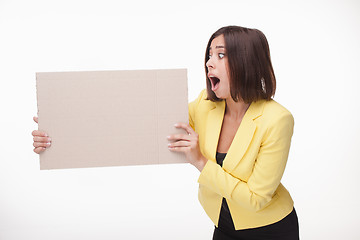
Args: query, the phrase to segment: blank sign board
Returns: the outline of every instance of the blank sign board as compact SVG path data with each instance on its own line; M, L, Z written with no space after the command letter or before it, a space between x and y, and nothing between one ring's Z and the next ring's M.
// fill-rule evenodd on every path
M170 152L167 147L168 142L166 137L170 134L181 132L183 130L175 129L174 124L178 122L188 122L187 69L168 69L166 70L135 70L113 71L63 72L42 72L36 73L38 116L39 120L38 124L39 130L46 131L52 140L52 145L47 150L40 154L40 169L50 169L73 168L155 164L180 163L185 162L185 157L180 153Z

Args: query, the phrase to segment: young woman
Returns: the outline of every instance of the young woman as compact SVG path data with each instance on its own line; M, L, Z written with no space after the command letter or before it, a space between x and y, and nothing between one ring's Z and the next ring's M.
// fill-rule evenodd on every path
M288 156L293 129L294 121L290 112L272 99L275 92L276 84L275 77L271 62L268 43L263 33L259 30L233 26L218 29L211 37L206 48L205 67L207 89L201 92L198 98L189 104L189 124L179 123L175 126L186 130L187 134L169 135L169 150L177 152L184 152L188 161L192 164L201 172L198 180L199 184L199 199L204 209L215 225L213 239L217 240L236 239L262 239L291 240L299 239L298 221L291 196L280 181L284 172Z
M289 240L299 239L298 221L291 196L280 181L284 172L288 156L293 129L294 121L290 112L272 99L275 93L276 83L270 57L269 47L265 36L262 31L235 26L230 26L219 29L211 37L207 46L205 60L206 81L207 89L202 91L197 99L189 104L189 124L179 122L176 127L184 129L188 134L168 135L170 151L185 153L187 160L201 172L198 180L199 184L199 200L208 215L215 225L213 240L220 240L234 239ZM50 146L51 140L45 132L34 130L33 134L34 138L34 152L40 153Z

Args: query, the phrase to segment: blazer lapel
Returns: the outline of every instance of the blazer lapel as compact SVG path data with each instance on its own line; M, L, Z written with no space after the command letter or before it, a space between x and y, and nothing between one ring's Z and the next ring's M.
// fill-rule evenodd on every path
M253 138L256 129L256 125L254 121L257 117L261 116L263 110L264 102L263 100L257 102L251 103L249 108L245 114L233 140L228 151L223 163L223 168L229 172L233 171L233 170L239 163L245 154Z
M205 149L205 153L209 159L215 162L216 162L216 153L218 142L219 137L222 125L225 109L225 101L220 101L222 102L216 102L215 104L215 108L213 109L208 113L206 129Z

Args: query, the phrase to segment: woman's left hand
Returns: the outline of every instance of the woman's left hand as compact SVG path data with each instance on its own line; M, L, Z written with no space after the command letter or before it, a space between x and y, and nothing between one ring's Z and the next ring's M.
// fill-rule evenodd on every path
M185 155L187 160L193 165L201 172L205 165L207 160L200 151L199 144L199 139L198 135L188 124L182 123L177 123L174 127L184 129L188 134L177 134L171 135L167 137L170 142L168 145L169 150L175 152L183 152Z

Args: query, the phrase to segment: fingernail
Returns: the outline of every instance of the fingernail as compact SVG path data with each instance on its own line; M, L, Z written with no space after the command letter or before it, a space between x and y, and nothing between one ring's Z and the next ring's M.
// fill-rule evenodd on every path
M180 125L176 123L176 124L173 125L176 127L178 127Z
M48 137L48 134L45 133L44 136L47 137Z
M49 146L49 145L52 143L48 142L45 144Z
M48 141L51 142L53 140L50 138L48 138Z
M167 136L167 139L170 139L170 136Z

